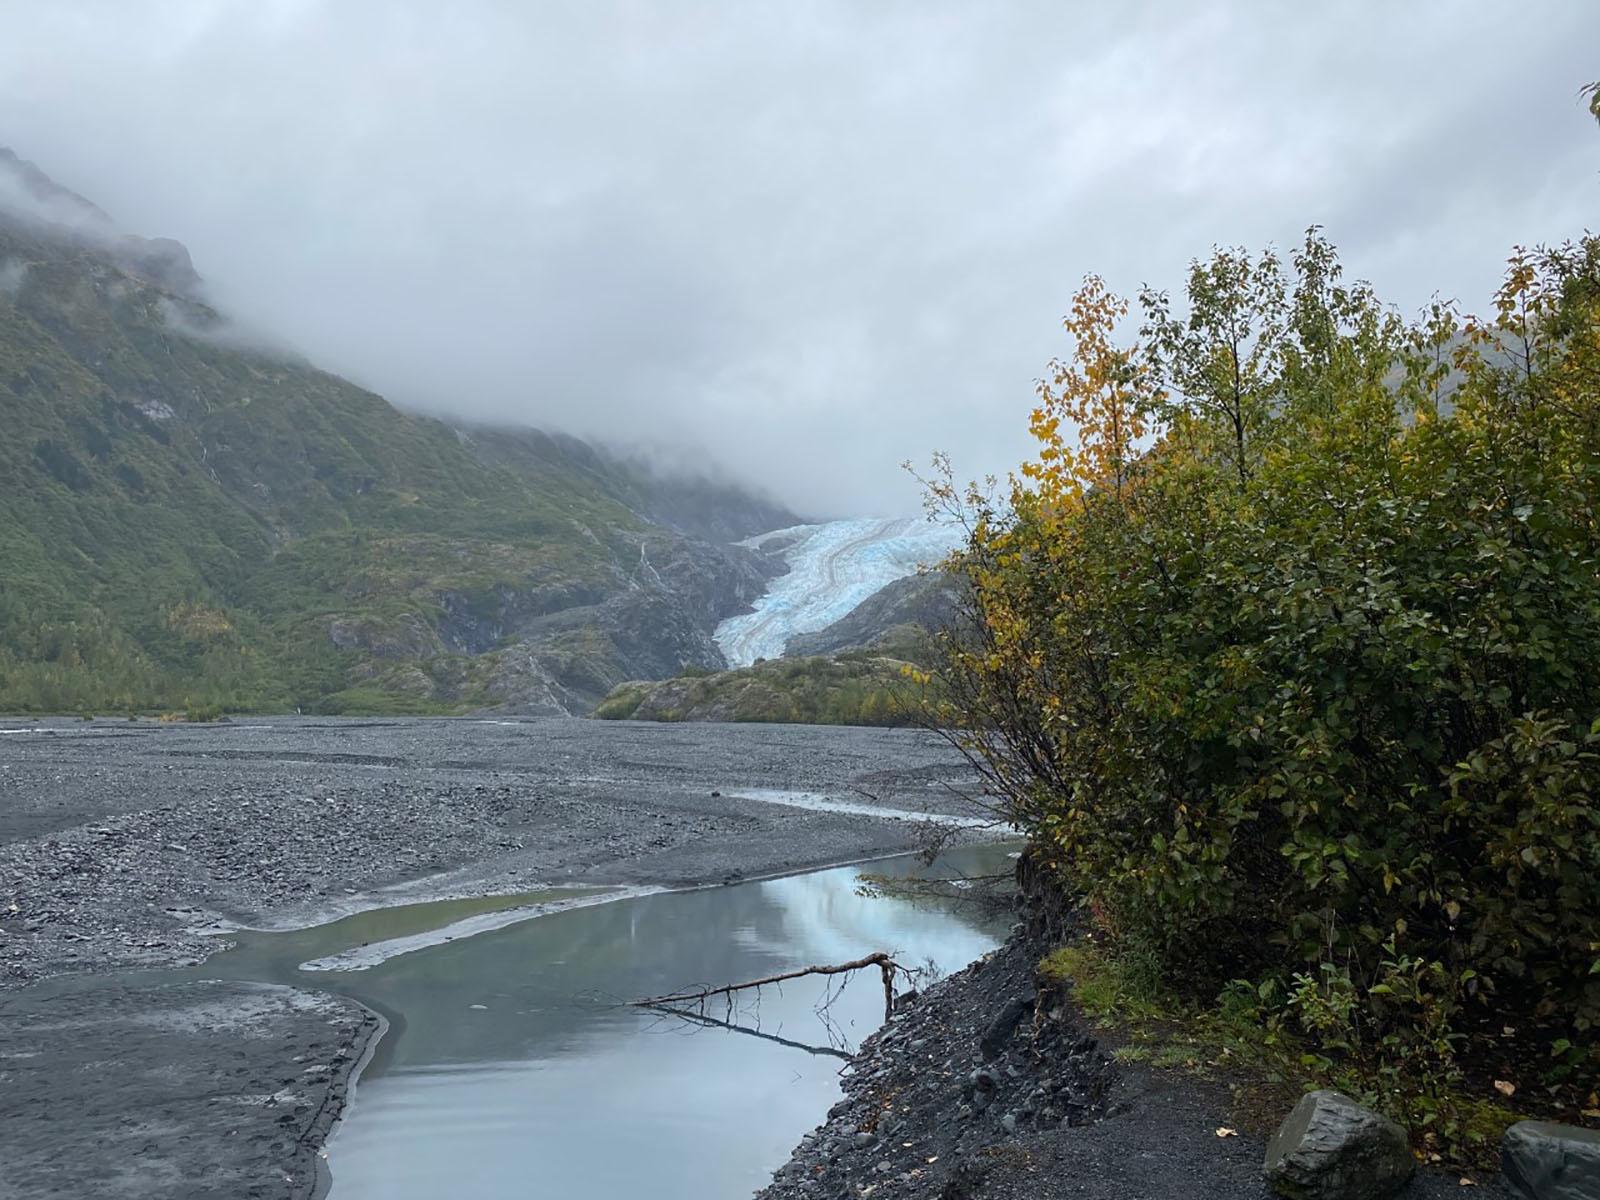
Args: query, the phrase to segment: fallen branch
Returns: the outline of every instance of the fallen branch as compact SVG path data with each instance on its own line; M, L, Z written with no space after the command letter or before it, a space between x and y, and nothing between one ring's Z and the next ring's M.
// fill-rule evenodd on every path
M675 1005L696 1002L703 1003L712 997L723 996L730 998L735 993L808 976L833 976L877 966L881 972L885 997L885 1020L893 1015L894 985L895 974L904 970L886 952L877 952L859 959L836 965L816 965L739 983L675 993L633 1001L633 1007L668 1008Z

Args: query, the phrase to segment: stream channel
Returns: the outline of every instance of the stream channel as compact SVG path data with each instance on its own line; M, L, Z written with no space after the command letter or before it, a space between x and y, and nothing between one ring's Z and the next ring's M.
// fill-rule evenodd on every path
M1013 918L958 898L861 895L861 873L958 877L1009 871L1008 845L985 845L949 850L930 871L908 858L722 887L624 897L474 932L509 905L567 900L567 892L380 909L296 932L235 932L238 946L183 974L285 983L339 991L381 1012L391 1022L329 1147L333 1200L580 1197L595 1200L749 1197L840 1095L838 1075L848 1054L884 1019L884 996L876 969L827 982L814 976L767 988L729 1008L719 1000L705 1014L741 1028L702 1024L628 1006L623 1002L701 984L724 984L888 950L903 964L949 974L997 946ZM384 959L381 943L399 938L430 943ZM449 926L450 940L415 935Z

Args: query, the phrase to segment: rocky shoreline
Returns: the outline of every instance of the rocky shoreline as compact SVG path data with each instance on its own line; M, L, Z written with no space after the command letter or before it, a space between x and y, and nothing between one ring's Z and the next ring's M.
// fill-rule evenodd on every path
M777 1172L758 1200L834 1200L918 1198L968 1200L1276 1200L1262 1177L1267 1132L1234 1124L1227 1084L1118 1061L1073 1011L1069 991L1035 978L1035 965L1054 942L1021 926L1000 950L905 1001L885 1028L865 1041L843 1078L845 1096ZM1463 1193L1460 1175L1424 1171L1400 1194L1408 1200L1433 1200ZM1503 1181L1474 1174L1470 1196L1500 1200L1513 1197Z

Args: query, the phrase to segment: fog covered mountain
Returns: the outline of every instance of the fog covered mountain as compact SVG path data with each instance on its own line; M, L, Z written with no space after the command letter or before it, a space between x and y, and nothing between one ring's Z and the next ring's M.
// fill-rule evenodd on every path
M452 711L489 706L524 712L585 711L618 681L725 664L712 631L761 596L782 562L734 539L800 519L779 504L719 480L715 471L666 473L574 438L524 430L460 427L398 410L376 394L245 336L207 302L203 283L180 243L123 233L108 214L9 151L0 150L0 410L8 431L0 446L0 710L303 708L312 711Z

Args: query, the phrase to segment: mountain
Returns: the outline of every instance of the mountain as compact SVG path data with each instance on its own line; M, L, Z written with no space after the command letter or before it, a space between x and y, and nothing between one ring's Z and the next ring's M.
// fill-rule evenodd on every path
M252 344L205 300L204 286L180 243L122 234L105 213L11 153L0 149L0 407L7 429L0 460L0 710L302 708L314 711L452 711L489 706L524 712L585 711L619 681L726 665L711 636L719 620L748 607L783 563L730 540L800 519L777 504L712 477L662 476L623 456L559 434L460 426L398 410L376 394L288 355Z

